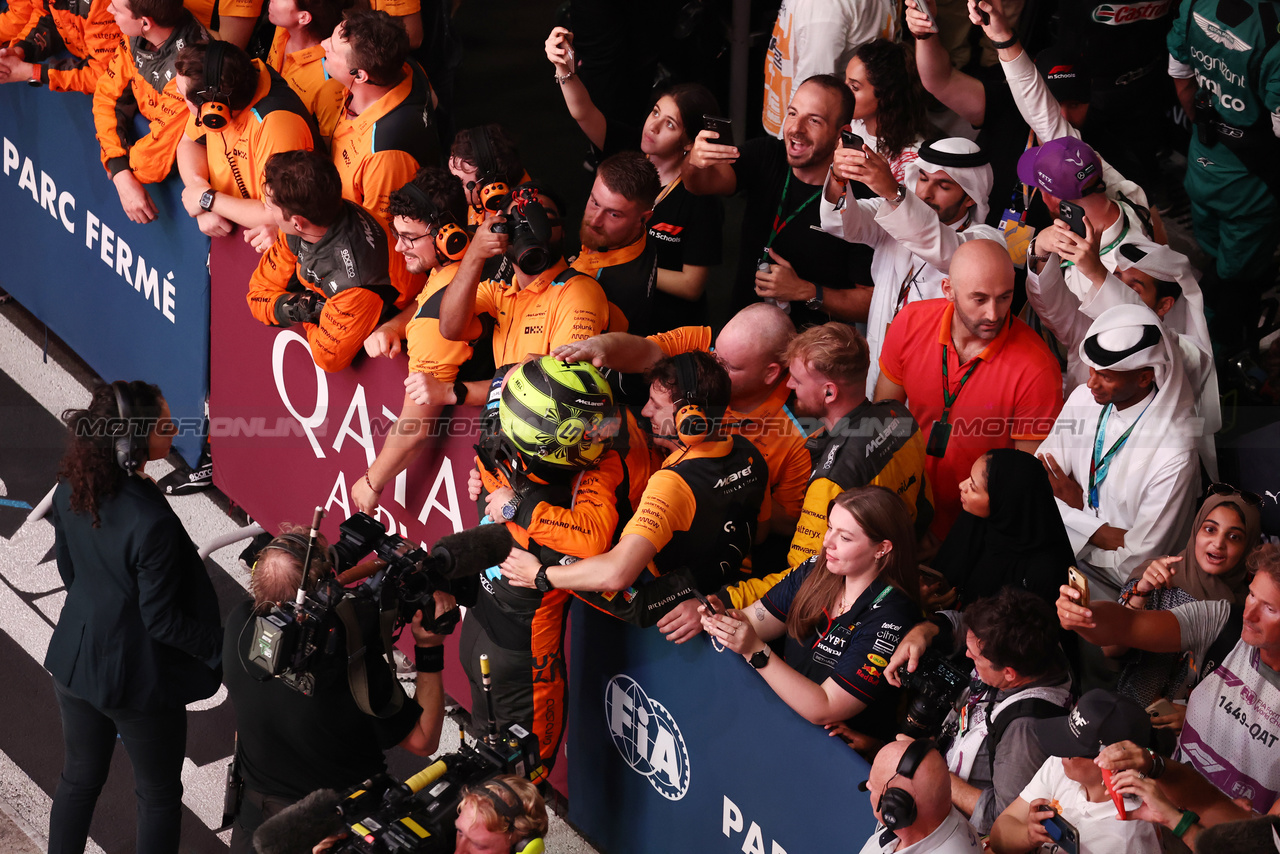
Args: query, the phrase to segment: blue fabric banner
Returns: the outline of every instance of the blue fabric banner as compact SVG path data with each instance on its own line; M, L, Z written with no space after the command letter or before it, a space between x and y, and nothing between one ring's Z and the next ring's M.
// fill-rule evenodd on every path
M651 852L743 852L747 854L804 854L822 851L858 851L877 825L867 795L855 787L867 778L868 764L843 743L789 709L740 655L715 653L705 634L677 647L655 630L639 630L576 602L573 611L568 760L571 779L570 820L609 854L647 854Z
M89 96L13 84L0 87L0 198L6 252L0 272L0 285L44 323L106 380L141 379L161 386L180 429L173 446L193 465L199 456L208 379L209 309L208 239L180 206L181 182L175 177L147 189L158 210L157 220L141 226L125 216L116 192L100 162Z

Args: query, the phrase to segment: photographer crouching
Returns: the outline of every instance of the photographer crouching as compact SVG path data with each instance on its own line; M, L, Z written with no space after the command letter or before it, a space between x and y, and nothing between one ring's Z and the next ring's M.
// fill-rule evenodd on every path
M907 717L907 730L913 736L938 736L951 774L951 802L966 815L979 833L986 834L1004 809L1016 799L1048 757L1033 734L1032 723L1037 719L1067 715L1071 704L1071 679L1065 656L1058 647L1058 627L1052 607L1027 590L1007 586L993 596L974 601L964 612L944 611L913 628L901 641L883 674L890 683L906 687L914 693ZM960 650L962 644L973 664L972 681L945 659ZM971 692L963 706L946 714L968 684Z
M250 656L263 647L258 618L270 614L276 606L295 601L310 543L305 528L287 531L261 549L253 569L250 587L253 599L237 605L228 616L223 653L225 683L235 709L238 734L235 761L244 784L231 840L232 853L251 854L253 832L266 820L319 787L341 791L386 771L384 752L396 744L419 756L431 756L437 749L444 718L442 676L445 637L425 629L422 610L414 615L411 626L416 648L416 697L408 698L387 667L379 662L378 644L371 643L357 666L365 670L366 705L378 714L363 712L353 695L347 665L345 627L338 625L328 641L330 655L317 656L311 684L301 686L267 675ZM333 573L333 555L322 537L311 548L309 578L327 577ZM434 593L436 619L455 607L452 597L440 591Z

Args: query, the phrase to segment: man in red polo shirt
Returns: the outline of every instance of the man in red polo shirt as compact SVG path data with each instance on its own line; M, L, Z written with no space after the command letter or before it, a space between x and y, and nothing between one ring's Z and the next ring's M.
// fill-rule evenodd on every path
M942 540L960 512L959 484L969 477L974 462L990 449L1014 447L1032 454L1049 432L1063 403L1061 369L1046 345L1024 322L1010 316L1015 274L1004 244L984 238L963 243L953 257L949 281L942 282L945 299L924 300L907 306L888 328L880 358L881 374L875 389L876 400L893 399L904 401L927 438L927 472L934 494L935 516L930 531Z

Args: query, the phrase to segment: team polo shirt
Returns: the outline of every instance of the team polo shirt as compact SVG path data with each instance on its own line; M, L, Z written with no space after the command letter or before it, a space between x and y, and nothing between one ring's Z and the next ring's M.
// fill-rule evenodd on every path
M584 247L572 265L574 269L597 280L608 298L610 311L608 330L612 332L631 332L638 335L645 335L652 331L652 302L656 279L656 251L643 232L638 240L626 246L604 251L597 251Z
M417 299L417 309L406 327L407 348L411 373L426 373L447 384L453 384L458 376L459 367L472 356L472 342L482 334L482 328L478 320L473 320L473 328L468 330L466 341L454 341L444 338L439 332L440 308L445 290L456 274L459 265L455 263L432 271Z
M951 407L948 420L953 426L945 457L927 456L926 473L933 490L935 515L931 530L942 540L960 512L959 484L969 477L974 461L991 449L1013 447L1015 441L1040 441L1047 437L1063 404L1061 369L1045 343L1022 321L1012 316L998 335L975 359L980 361ZM959 365L951 333L954 305L946 299L915 301L904 308L888 328L880 359L882 375L905 389L908 407L926 439L943 412L943 357L945 348L951 393L955 393L974 360Z
M309 112L283 78L259 60L252 60L258 75L257 87L249 105L237 113L220 132L196 124L195 117L190 117L184 130L187 137L205 146L211 187L217 192L240 198L259 200L265 162L275 153L296 150L312 150L314 146L313 124Z
M562 259L522 289L514 281L484 280L478 284L475 305L476 315L489 314L495 318L492 342L495 365L500 366L521 362L528 354L547 355L556 347L569 342L584 340L605 331L608 321L609 307L603 291L595 280L570 269Z
M394 17L403 17L420 12L421 8L420 0L370 0L369 5L372 10L385 12Z
M725 424L729 431L748 438L765 459L769 470L769 491L772 498L790 518L799 516L810 473L810 460L806 445L807 437L804 429L789 406L790 391L785 382L781 382L768 399L749 412L743 413L730 408L726 413ZM671 356L694 351L711 352L712 328L704 326L685 326L647 337L660 347L664 355Z
M859 597L848 611L797 641L788 634L785 641L785 658L788 665L818 685L830 677L846 692L867 704L867 709L847 721L854 730L888 741L892 739L896 730L897 690L883 678L883 671L904 633L921 619L921 611L907 596L881 579L875 579ZM760 602L777 619L785 622L800 587L816 566L816 558L806 561L786 576L764 595Z
M251 18L258 18L262 11L264 0L184 0L183 6L193 14L203 27L212 30L218 30L221 22L214 20L215 15L219 18L225 16Z
M323 64L324 52L322 45L318 44L286 54L289 32L282 27L278 27L266 63L280 73L297 94L305 106L315 116L322 136L329 138L341 114L342 103L346 94L345 88L336 81L330 81Z

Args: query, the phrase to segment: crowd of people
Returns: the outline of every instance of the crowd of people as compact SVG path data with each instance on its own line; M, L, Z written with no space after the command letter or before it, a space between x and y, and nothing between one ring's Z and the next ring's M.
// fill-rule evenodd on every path
M431 441L422 419L479 417L483 430L469 486L483 524L505 526L514 545L497 565L461 580L413 618L417 695L374 677L365 688L393 699L381 716L331 672L307 696L254 670L248 626L293 596L310 546L302 532L285 532L259 552L248 600L219 627L211 591L183 569L195 551L140 468L167 452L163 395L144 383L104 385L87 409L66 415L73 437L54 501L59 563L69 594L46 663L56 682L67 747L50 851L80 851L117 731L139 776L139 851L175 851L184 702L211 695L221 671L236 711L243 790L232 848L245 852L256 827L315 788L345 789L383 768L382 751L396 744L430 756L443 720L441 617L462 603L461 653L476 708L536 735L544 780L566 725L565 616L573 599L681 644L699 637L741 656L792 710L868 759L870 804L881 825L863 851L999 851L1242 850L1240 839L1272 840L1280 807L1280 548L1263 541L1260 496L1218 481L1219 373L1227 360L1256 348L1279 222L1280 44L1276 0L1090 6L1034 0L783 0L766 53L762 126L734 127L709 86L688 79L654 89L646 113L616 115L587 40L559 25L544 40L549 72L597 159L588 197L568 200L521 157L514 124L451 128L448 62L419 63L413 50L436 41L417 3L286 0L205 5L174 0L13 0L0 18L0 79L91 93L103 166L134 223L158 216L147 187L178 171L184 211L212 238L238 235L262 255L245 289L248 310L261 324L303 332L319 369L342 372L356 359L408 359L401 415L350 494L357 509L376 515L383 491ZM477 822L511 846L542 833L533 798L515 781L463 801L457 845ZM1175 134L1166 108L1191 126L1185 185L1204 270L1171 246L1161 214L1174 192L1153 160ZM147 655L109 662L102 651L124 624ZM95 418L135 419L142 434L117 440L86 427ZM743 199L741 229L725 238L723 196ZM311 571L340 573L327 551Z

